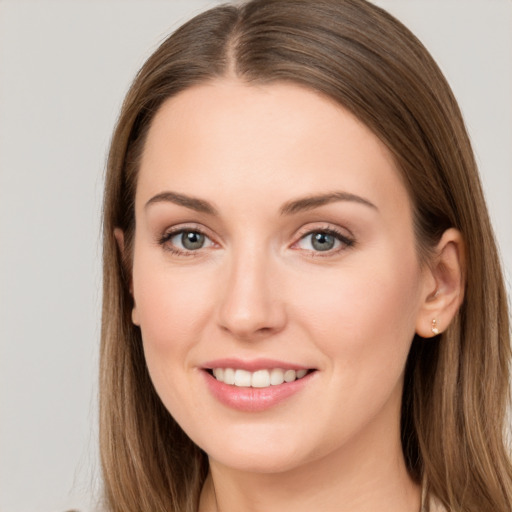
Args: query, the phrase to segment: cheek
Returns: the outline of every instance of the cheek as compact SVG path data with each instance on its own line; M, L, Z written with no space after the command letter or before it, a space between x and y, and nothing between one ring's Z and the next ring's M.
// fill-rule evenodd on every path
M152 382L158 394L166 407L180 423L183 418L188 418L191 412L195 410L200 414L201 408L199 394L191 393L187 383L195 370L193 360L198 346L205 333L209 311L213 302L211 294L211 279L200 275L193 279L184 272L164 266L160 266L149 258L140 257L138 261L134 261L133 284L135 311L141 330L145 359Z
M170 268L164 263L157 261L149 255L141 254L134 261L133 276L134 316L141 329L146 357L150 371L154 369L187 364L187 355L200 338L205 329L214 301L212 295L213 287L212 279L196 269L193 273L180 269Z
M415 258L402 259L400 265L392 264L394 258L385 259L382 253L378 264L355 265L322 280L318 275L308 283L309 293L294 294L302 300L295 304L295 317L300 319L302 332L307 331L309 339L313 341L324 356L323 365L330 386L326 386L324 399L314 404L312 414L326 418L323 428L328 428L336 442L354 432L359 431L383 410L391 411L387 418L392 426L397 417L401 396L403 372L414 333L415 323L414 319L419 306L420 274Z
M396 255L391 252L383 252L376 257L358 260L356 264L325 275L315 275L307 285L308 294L295 292L295 297L301 297L295 304L296 317L303 319L304 325L312 331L311 336L322 346L322 350L344 365L353 367L359 361L374 361L375 365L380 367L382 358L396 355L396 351L400 351L401 355L399 365L406 356L415 330L415 321L420 302L421 273L414 254L402 255L398 265Z

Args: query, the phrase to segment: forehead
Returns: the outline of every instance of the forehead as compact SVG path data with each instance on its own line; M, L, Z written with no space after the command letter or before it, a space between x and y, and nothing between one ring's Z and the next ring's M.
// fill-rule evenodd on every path
M291 83L275 83L268 85L249 85L233 80L224 79L190 88L165 102L154 117L142 155L136 202L141 202L167 189L211 199L215 203L235 203L238 197L240 206L249 206L249 200L264 206L285 201L291 197L338 190L365 196L375 204L391 203L409 209L409 199L391 153L371 131L353 115L332 100L316 92Z

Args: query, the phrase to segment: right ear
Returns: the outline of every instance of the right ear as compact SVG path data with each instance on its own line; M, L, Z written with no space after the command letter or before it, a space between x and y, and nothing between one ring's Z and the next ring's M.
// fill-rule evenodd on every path
M114 235L123 260L125 259L125 242L124 233L121 228L114 228ZM132 324L139 326L138 314L135 302L134 294L133 289L133 281L130 273L129 284L129 291L132 297L133 302L132 315Z

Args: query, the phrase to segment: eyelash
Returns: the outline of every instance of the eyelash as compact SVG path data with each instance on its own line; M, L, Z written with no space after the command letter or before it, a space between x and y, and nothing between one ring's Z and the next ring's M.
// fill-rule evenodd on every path
M315 234L322 234L332 236L340 243L340 247L323 251L307 250L310 255L314 257L330 257L354 246L356 242L352 236L348 236L340 231L332 227L321 227L323 228L310 229L300 235L299 239L294 243L292 247L295 246L308 237L310 237Z
M196 250L185 250L179 249L169 243L175 236L182 235L185 233L196 233L201 235L211 241L211 239L201 228L193 226L188 226L186 227L179 227L168 231L163 234L158 240L159 245L161 245L165 251L177 256L194 257L199 255L200 249Z
M308 250L303 249L314 257L328 257L354 246L356 242L354 238L350 237L331 227L323 227L325 228L310 229L302 234L297 241L292 244L292 248L308 237L317 234L322 234L334 237L342 245L336 249L331 249L323 251ZM213 244L215 244L207 234L199 227L189 226L191 227L181 227L165 232L162 236L158 238L158 243L166 251L174 255L189 257L194 257L199 255L202 247L196 250L185 250L179 249L169 243L174 237L186 233L196 233L203 236Z

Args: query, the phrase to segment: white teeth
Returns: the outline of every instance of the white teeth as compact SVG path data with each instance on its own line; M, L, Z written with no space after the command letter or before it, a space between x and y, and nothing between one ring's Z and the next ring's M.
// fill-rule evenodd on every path
M235 386L242 387L249 387L251 384L251 373L245 370L239 369L238 368L235 372L235 380L234 382Z
M279 385L283 383L284 381L284 371L276 368L277 369L272 369L270 375L270 384L273 385Z
M305 376L307 372L307 369L297 370L296 375L297 379L299 379Z
M270 386L271 381L270 380L270 374L268 370L260 370L253 373L251 381L251 386L257 388L261 388Z
M238 387L243 387L264 388L272 385L274 386L295 381L304 377L307 373L307 369L295 370L284 370L279 368L258 370L254 372L250 372L242 369L222 368L213 368L213 376L219 381L230 385L234 385Z
M227 384L234 385L235 383L235 372L232 368L228 368L224 370L223 382Z
M291 382L295 380L296 378L296 372L293 370L286 370L284 374L284 381L287 382Z

